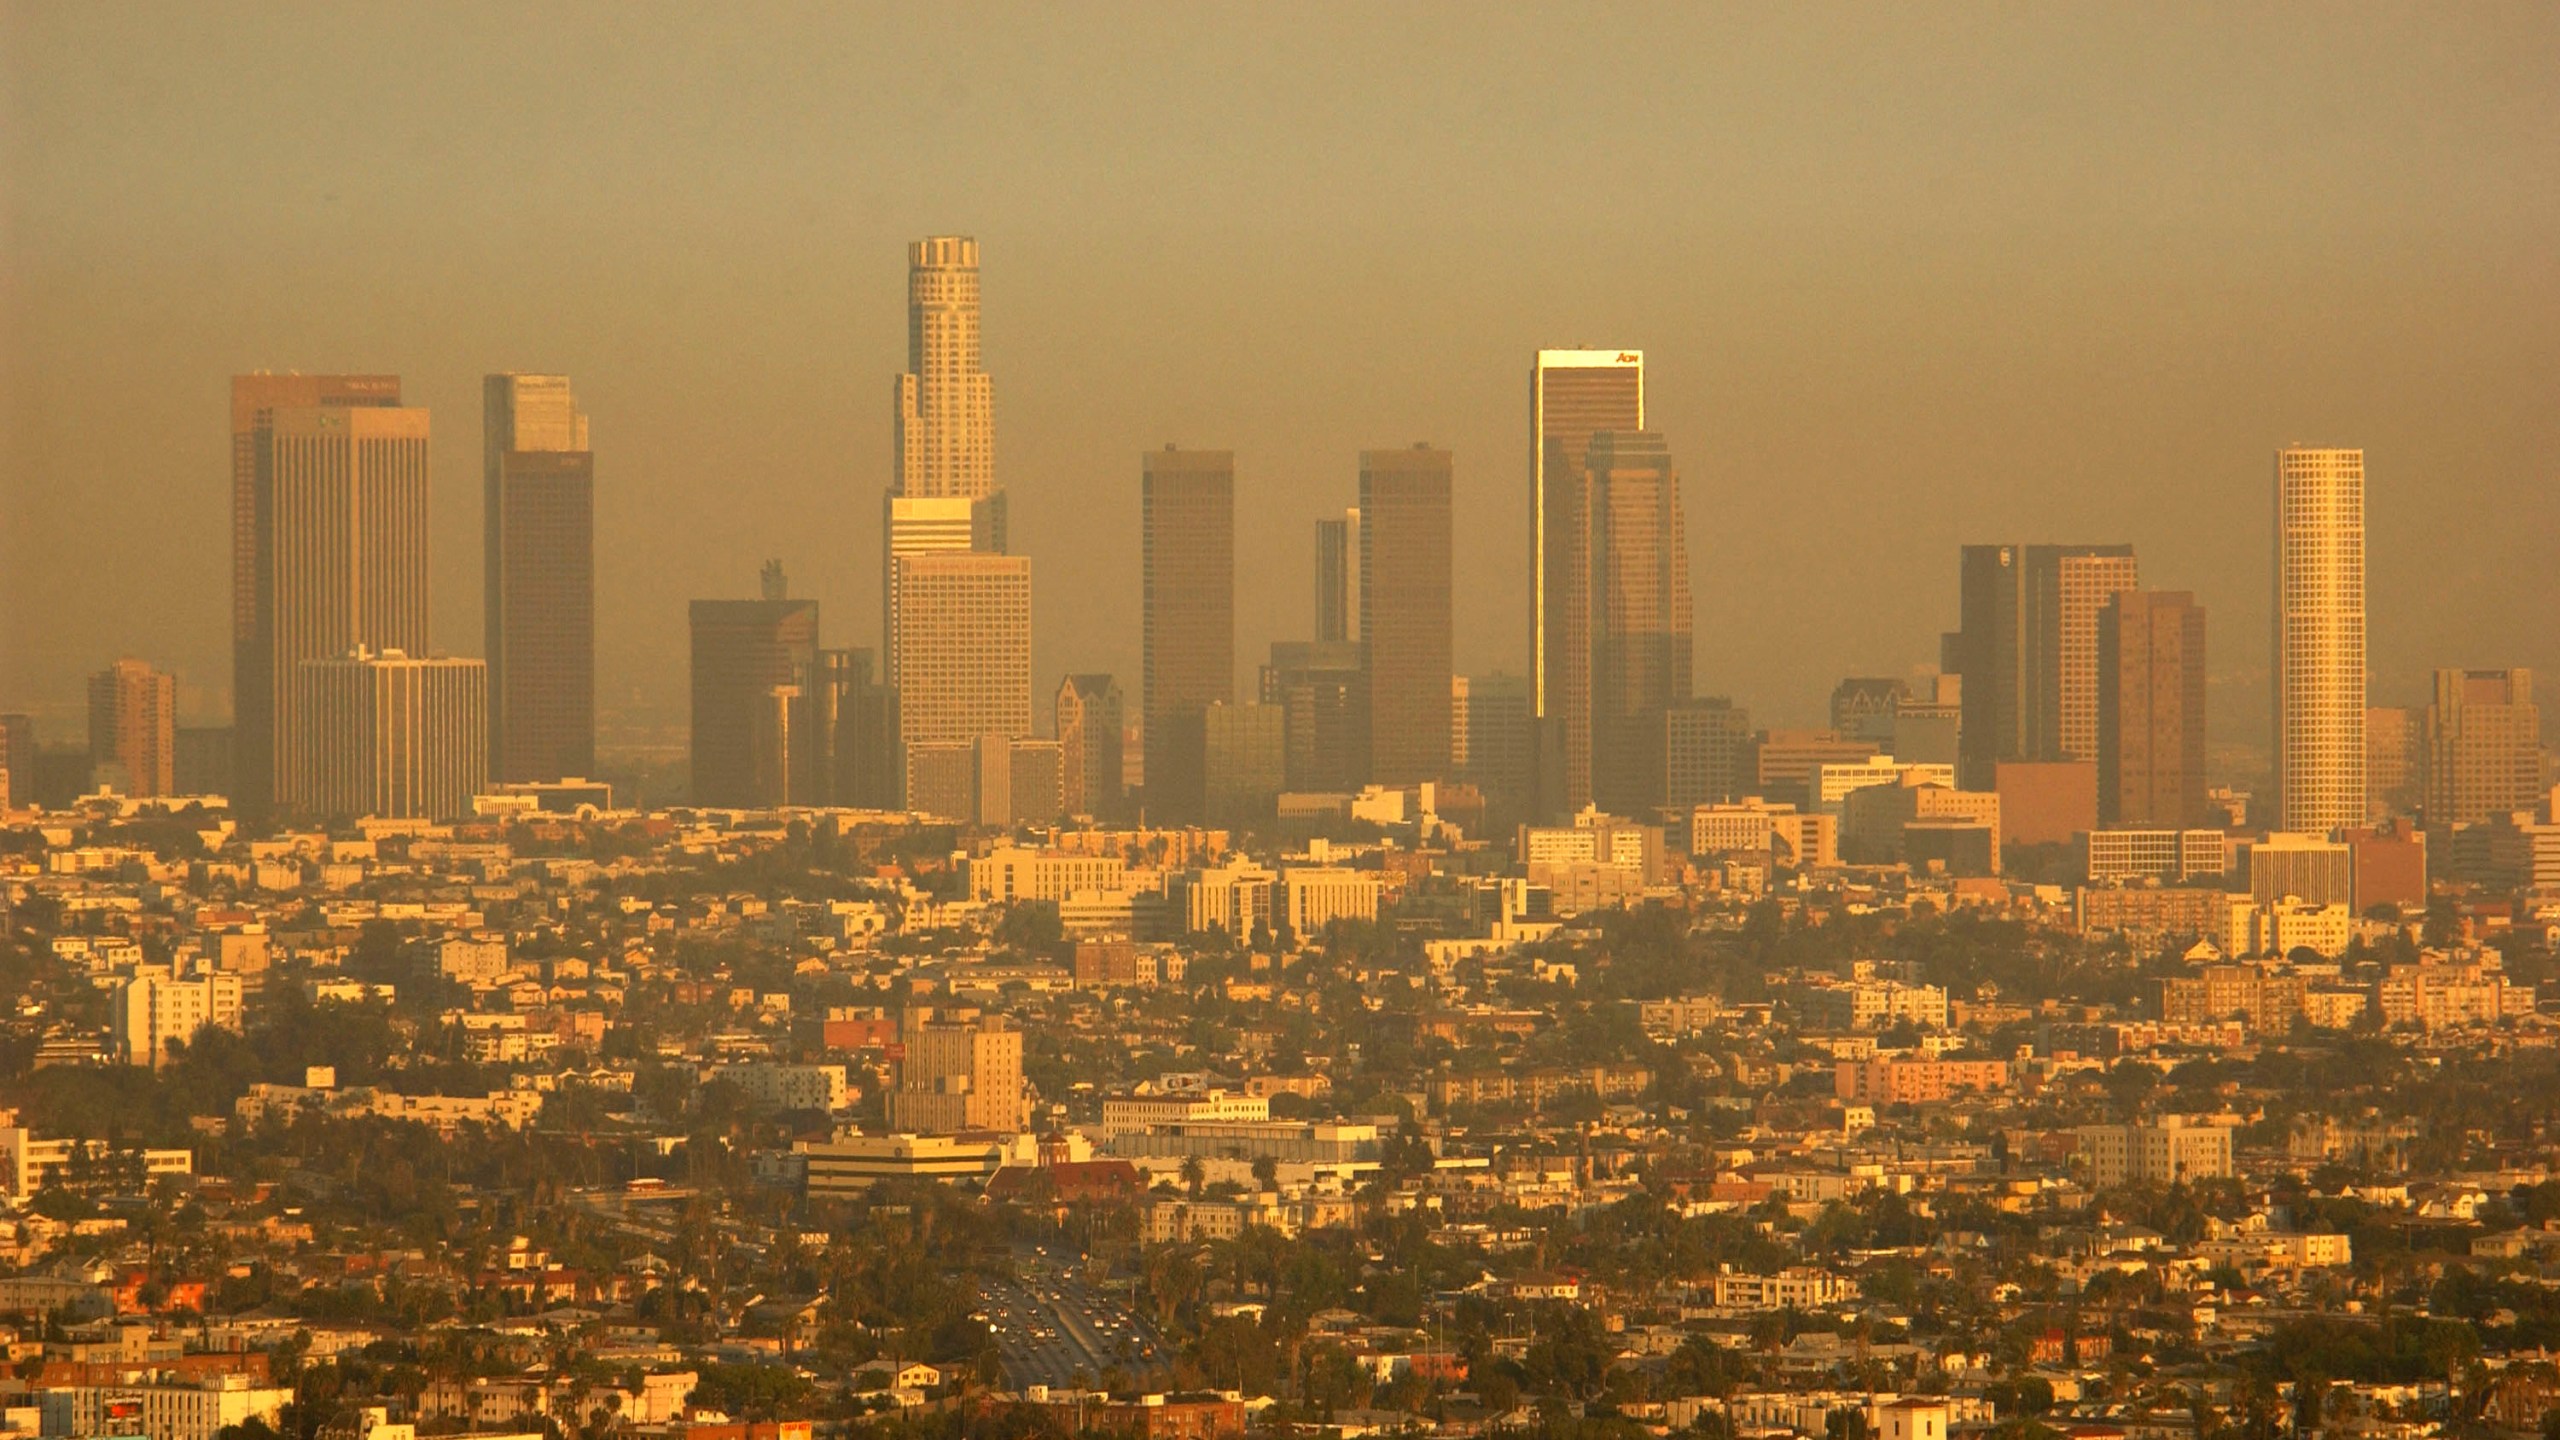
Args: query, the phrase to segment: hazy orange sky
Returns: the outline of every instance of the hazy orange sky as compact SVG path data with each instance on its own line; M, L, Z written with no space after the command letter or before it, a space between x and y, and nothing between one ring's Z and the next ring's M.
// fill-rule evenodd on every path
M250 368L391 371L434 413L437 643L479 653L479 377L500 368L568 372L591 418L599 481L599 665L603 707L681 713L688 597L749 594L768 555L821 601L830 644L877 642L879 520L910 237L967 232L983 241L986 351L1017 547L1034 556L1040 702L1065 668L1138 675L1138 455L1167 441L1238 451L1240 687L1269 642L1311 629L1311 521L1352 499L1358 449L1428 439L1457 452L1460 668L1523 665L1528 363L1541 344L1643 347L1653 420L1681 461L1696 579L1698 684L1779 721L1814 719L1839 676L1929 667L1955 612L1955 546L1974 540L2132 541L2149 585L2197 590L2211 611L2217 739L2262 740L2272 451L2289 440L2366 447L2374 700L2415 701L2434 665L2560 664L2560 6L1111 6L6 4L0 18L0 709L37 709L52 740L77 740L80 678L124 652L176 669L191 721L227 714L227 377Z

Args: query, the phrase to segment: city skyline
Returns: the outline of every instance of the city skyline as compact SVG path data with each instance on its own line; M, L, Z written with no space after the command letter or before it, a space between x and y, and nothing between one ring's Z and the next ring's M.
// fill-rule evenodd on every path
M1474 727L1497 722L1472 696L1519 694L1518 735L1488 735L1493 752L1522 758L1518 787L1487 785L1499 814L1565 818L1593 803L1626 815L1740 788L1665 769L1699 764L1684 496L1661 435L1606 427L1642 422L1643 352L1540 350L1531 375L1531 648L1538 674L1467 676L1452 660L1453 455L1428 445L1362 452L1357 505L1316 522L1314 642L1274 643L1257 702L1234 707L1234 452L1165 448L1142 456L1142 801L1164 819L1226 813L1243 797L1304 788L1328 726L1347 748L1329 784L1488 780L1470 757ZM398 408L399 377L253 373L232 379L234 675L260 677L237 787L250 807L333 814L364 764L358 743L436 756L440 814L484 781L560 781L592 770L593 476L587 422L563 376L493 373L484 384L486 661L427 650L426 410ZM991 383L978 364L978 242L939 235L909 245L909 370L899 376L882 570L888 663L873 702L873 652L818 650L815 600L788 601L780 561L765 562L763 602L693 601L689 791L696 804L894 804L984 823L1036 819L1100 786L1088 764L1090 698L1066 677L1044 738L1035 734L1028 557L1009 554L1006 497L993 478ZM2187 592L2143 592L2133 545L1962 545L1956 630L1942 634L1937 673L1843 679L1831 694L1832 749L1870 742L1880 764L1898 747L1903 704L1970 712L1953 784L2055 797L2094 783L2081 824L2200 821L2208 766L2202 613ZM2268 814L2286 830L2319 833L2365 816L2367 787L2389 788L2364 736L2371 708L2365 654L2363 451L2292 446L2277 452L2274 497L2275 677ZM100 766L142 773L141 793L170 793L176 752L175 678L128 657L90 680L89 750ZM469 667L473 690L438 692L432 729L395 732L363 722L326 737L296 716L302 694L335 694L314 667L383 664ZM728 642L706 643L706 614L789 609L802 617L801 658L722 701ZM152 674L156 759L126 736L115 675ZM1316 718L1307 662L1358 669L1342 721ZM2539 715L2528 702L2497 723L2529 747L2507 786L2525 795L2539 772ZM509 669L541 739L511 742L504 694ZM2155 640L2147 613L2159 601L2187 613L2188 638ZM443 731L473 705L484 734L465 745ZM2531 673L2436 670L2436 710L2447 706L2446 675ZM706 727L706 702L736 717Z
M605 5L596 0L0 0L0 1230L12 1440L2560 1440L2560 735L2533 682L2559 673L2560 7L1625 5Z
M2364 447L2373 462L2373 700L2421 705L2440 665L2550 667L2552 584L2522 546L2550 511L2548 426L2526 380L2552 368L2546 252L2549 156L2492 107L2520 103L2516 22L2480 17L2430 29L2444 49L2415 55L2379 20L2306 40L2329 76L2247 102L2174 64L2196 41L2101 17L1975 36L1997 78L2022 85L2079 45L2133 38L2082 101L2043 100L2059 131L2136 183L2183 177L2140 256L2071 217L2083 183L2044 159L1936 202L1871 178L1892 162L1944 177L1997 131L1833 144L1748 129L1665 172L1673 190L1754 137L1779 146L1884 227L1871 243L1821 239L1822 202L1755 168L1716 221L1636 188L1618 225L1672 224L1694 244L1620 247L1610 268L1564 262L1598 221L1541 220L1558 244L1486 248L1437 226L1382 247L1358 202L1422 165L1451 176L1450 218L1478 230L1516 209L1508 183L1458 161L1430 128L1333 179L1257 131L1242 176L1347 219L1337 235L1284 226L1261 248L1228 243L1208 208L1179 216L1153 259L973 185L882 172L871 140L811 137L775 152L807 209L731 196L718 178L668 212L684 243L606 244L504 158L464 204L441 169L402 170L383 119L308 81L275 84L269 117L224 116L206 135L252 155L270 127L330 114L374 179L335 164L268 167L220 200L201 242L231 265L208 313L140 254L93 271L72 262L110 224L197 200L174 163L201 152L80 134L58 106L122 23L76 13L9 21L44 72L13 74L38 151L13 150L12 271L60 279L9 295L9 330L49 358L16 380L0 446L12 488L0 689L59 723L76 713L81 677L126 650L178 675L190 723L223 714L220 557L199 542L221 519L220 459L201 430L229 373L398 369L416 403L466 425L479 376L515 367L570 374L613 442L613 499L598 529L598 692L605 725L625 743L682 726L681 603L777 553L846 637L877 633L881 393L904 345L897 249L919 234L975 234L992 258L986 368L1007 379L997 458L1043 589L1097 597L1048 616L1034 647L1035 689L1072 670L1136 675L1135 510L1125 459L1171 432L1237 452L1239 534L1271 538L1239 567L1240 651L1305 633L1312 520L1347 501L1339 476L1362 447L1425 433L1457 454L1456 619L1457 669L1528 674L1520 365L1537 347L1605 340L1646 350L1648 416L1723 510L1692 539L1701 692L1732 694L1772 721L1812 721L1839 674L1907 674L1953 619L1928 603L1945 548L1988 535L2129 540L2158 582L2192 588L2217 617L2215 740L2264 744L2264 454L2294 439ZM450 443L437 450L435 634L454 649L481 631L472 457ZM274 26L256 19L198 54L124 45L152 77L134 133L187 140L212 72ZM1871 105L1952 103L1924 82L1898 78L1879 100L1819 82L1783 110L1830 136ZM1039 165L1049 145L1003 112L986 135L941 150L974 177ZM581 256L459 239L451 224L502 202L553 227ZM494 110L578 153L606 143L564 106L605 81ZM2351 241L2399 256L2398 218L2425 213L2467 228L2389 272L2340 258ZM1164 340L1213 304L1273 321L1255 342ZM795 79L740 115L748 138L780 133L820 99ZM412 35L422 66L448 74L482 19L463 13ZM1501 75L1528 35L1471 38L1448 63ZM2374 142L2361 150L2264 122L2287 102ZM2157 138L2145 101L2153 82L2195 116L2194 138ZM418 243L340 245L313 271L316 238L360 239L424 212ZM1816 570L1843 580L1810 603L1774 606L1777 577ZM1492 91L1493 120L1521 127L1549 112L1524 88ZM605 322L630 293L664 296L667 316L624 332ZM131 591L117 618L48 601L111 582ZM2320 354L2299 347L2313 316L2364 316ZM1133 136L1125 162L1161 179L1181 153ZM289 315L280 300L316 272L339 303ZM118 318L145 300L173 321L141 341ZM2327 88L2380 94L2370 119L2332 109ZM691 239L708 194L730 227L718 244ZM1071 102L1059 127L1089 143L1103 119ZM113 509L121 544L71 564ZM2306 156L2320 185L2258 183ZM1157 213L1115 189L1096 220ZM1783 35L1741 46L1785 75ZM387 297L469 294L483 303L396 307ZM914 134L940 106L926 103L876 133ZM1367 343L1381 321L1414 331L1391 351ZM759 276L767 266L794 274L787 305ZM1644 126L1626 156L1666 158ZM80 386L121 404L106 427ZM1734 64L1686 48L1705 79ZM1626 20L1594 23L1626 54ZM1661 22L1668 41L1713 21ZM1872 522L1825 531L1812 513Z

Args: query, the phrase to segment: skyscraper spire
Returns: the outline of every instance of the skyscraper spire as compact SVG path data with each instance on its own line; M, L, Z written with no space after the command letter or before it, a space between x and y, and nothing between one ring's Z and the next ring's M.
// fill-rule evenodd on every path
M980 368L979 253L974 238L939 235L910 245L908 370L897 380L897 495L908 498L987 499L994 490L991 378Z

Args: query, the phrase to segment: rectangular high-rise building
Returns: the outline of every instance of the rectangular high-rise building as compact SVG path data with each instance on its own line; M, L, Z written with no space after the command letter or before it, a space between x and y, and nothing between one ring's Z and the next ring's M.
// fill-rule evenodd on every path
M887 1097L889 1124L896 1130L945 1135L964 1130L1018 1132L1030 1122L1023 1075L1023 1034L1000 1017L937 1020L930 1009L914 1008L903 1013L900 1024L901 1059L897 1064L896 1087Z
M2090 761L2097 760L2098 617L2115 595L2139 588L2138 565L2130 545L2062 549L2046 560L2040 547L2030 547L2030 578L2036 583L2033 629L2042 662L2051 668L2037 689L2038 706L2029 738L2047 760Z
M1261 671L1259 693L1262 703L1279 707L1285 715L1285 787L1292 792L1343 793L1357 790L1365 777L1367 706L1362 650L1357 641L1281 642L1272 644L1269 661Z
M358 649L336 658L305 660L297 667L294 709L299 718L287 747L281 804L296 814L333 818L379 817L442 820L466 817L487 781L487 675L479 659L410 656L401 652Z
M747 808L826 803L813 784L821 747L803 697L814 694L818 677L819 611L815 599L789 599L778 580L769 579L765 597L754 600L694 600L689 607L691 639L691 800L702 807Z
M122 658L91 677L89 684L89 737L92 772L111 765L122 773L115 786L123 794L140 797L176 794L175 678L138 659Z
M2428 827L2444 832L2517 811L2532 810L2543 797L2540 714L2533 696L2532 671L2519 669L2440 669L2435 672L2433 700L2426 713L2425 817Z
M1201 820L1214 778L1208 775L1200 719L1208 707L1234 701L1234 464L1232 452L1167 448L1144 455L1142 467L1142 704L1148 813L1153 820Z
M265 665L258 646L260 545L257 500L259 435L279 409L329 407L398 407L401 381L395 375L314 375L260 373L233 376L231 384L231 437L232 627L235 723L245 746L255 726L255 744L266 746L270 759L255 771L262 785L272 776L272 681L253 682L252 667ZM270 798L262 792L247 802L263 806Z
M2190 592L2126 591L2115 594L2098 621L2098 817L2101 824L2176 829L2205 825L2206 616Z
M816 803L855 808L888 809L899 805L894 698L878 669L876 653L867 647L819 650L817 660L817 682L806 703L808 738L822 747L816 759L819 773L811 787Z
M1361 619L1369 707L1367 782L1394 787L1447 779L1451 751L1449 686L1453 671L1451 566L1453 456L1419 443L1409 449L1363 451L1360 461L1360 509L1362 514Z
M236 800L255 812L282 802L284 755L295 742L299 666L309 660L333 660L360 649L422 655L428 650L429 412L386 404L307 405L257 408L250 437L253 574L249 633L235 652Z
M1655 433L1602 430L1590 439L1585 466L1593 550L1591 618L1592 798L1604 811L1640 816L1664 801L1664 723L1667 710L1691 695L1692 607L1679 478L1665 442Z
M2366 707L2367 758L2367 788L2369 808L2374 816L2415 813L2422 804L2426 762L2425 711L2419 707Z
M905 557L921 554L960 553L1004 553L1005 547L992 522L1001 514L999 505L951 497L908 497L891 492L884 501L883 600L882 604L884 673L894 675L900 632L898 605L898 571Z
M1965 545L1961 554L1960 629L1948 637L1944 658L1948 672L1961 676L1960 771L1964 789L1989 789L2000 761L2096 761L2096 617L2112 594L2138 586L2138 568L2130 545L1990 545Z
M2367 815L2365 738L2366 676L2363 452L2356 449L2295 447L2278 452L2275 469L2273 655L2276 824L2285 831L2325 834L2336 826L2362 824Z
M1280 707L1259 703L1233 704L1222 702L1207 706L1199 713L1207 788L1203 813L1206 819L1229 824L1249 824L1270 820L1275 800L1285 785L1286 746L1285 713Z
M506 373L484 379L484 627L489 686L490 762L496 779L509 782L550 781L591 774L594 768L594 477L587 423L564 376Z
M903 558L897 568L901 636L891 683L898 699L898 739L912 756L917 747L975 743L990 735L1015 740L1032 734L1030 687L1031 563L1027 557L969 552L921 554Z
M1533 365L1530 389L1530 675L1541 813L1551 818L1571 815L1590 802L1592 793L1591 674L1591 531L1585 472L1591 436L1602 431L1642 431L1645 427L1643 358L1640 350L1539 350Z
M1116 678L1107 674L1071 674L1063 678L1054 703L1054 727L1061 750L1063 811L1107 821L1119 819L1123 813L1124 699Z
M1752 732L1749 712L1725 697L1689 698L1669 706L1663 718L1664 804L1678 809L1733 800L1754 789Z
M1453 715L1453 724L1462 719L1467 737L1463 762L1455 765L1456 777L1477 787L1490 810L1512 820L1525 819L1534 794L1534 746L1530 683L1525 676L1497 673L1459 678L1454 699L1460 711Z
M1356 507L1345 510L1342 515L1316 521L1316 640L1323 644L1356 640L1359 605L1360 512Z

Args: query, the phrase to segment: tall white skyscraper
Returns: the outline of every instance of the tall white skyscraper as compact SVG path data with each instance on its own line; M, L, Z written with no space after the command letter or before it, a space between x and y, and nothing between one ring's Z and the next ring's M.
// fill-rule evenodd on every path
M2274 737L2278 826L2287 831L2324 833L2336 826L2362 824L2366 817L2366 670L2363 453L2356 449L2288 447L2276 457L2274 547Z
M991 737L1009 741L1029 735L1030 561L1010 556L1003 494L994 481L992 383L980 365L979 250L974 238L938 235L910 245L908 368L896 384L896 472L884 505L884 670L896 689L899 739L907 753L896 769L913 786L917 746L973 746Z
M951 497L982 501L994 492L991 378L980 367L979 251L974 238L944 236L915 241L910 248L908 371L897 379L897 493L908 498Z

